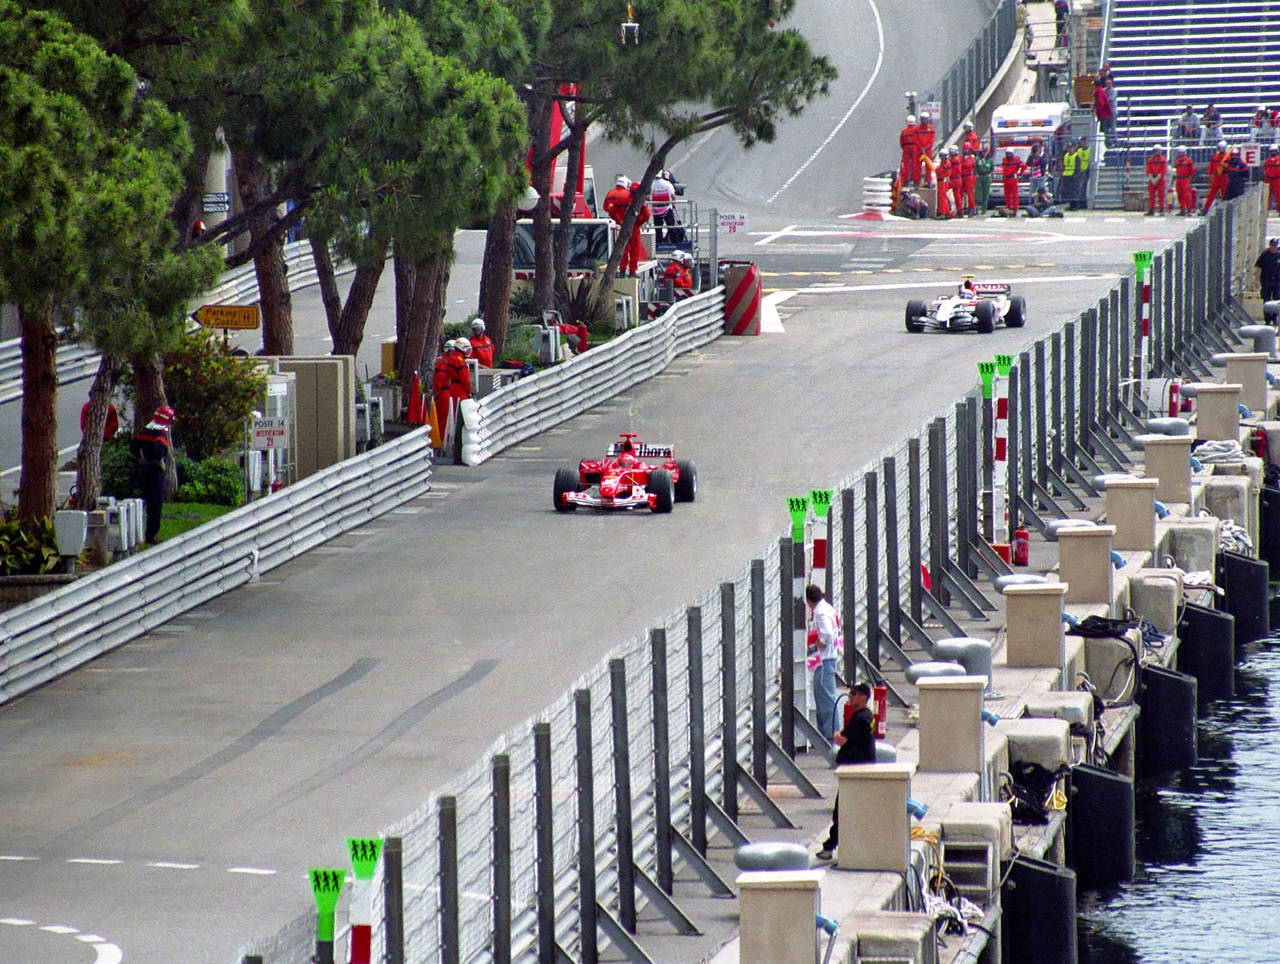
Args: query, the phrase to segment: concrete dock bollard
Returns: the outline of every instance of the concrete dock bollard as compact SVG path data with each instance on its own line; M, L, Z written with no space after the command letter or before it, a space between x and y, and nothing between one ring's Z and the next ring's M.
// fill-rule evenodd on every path
M1146 435L1139 438L1145 449L1143 477L1158 479L1158 484L1155 497L1163 502L1189 503L1191 499L1191 483L1190 455L1193 438L1189 436Z
M967 772L981 774L985 760L984 739L985 725L982 720L983 692L987 684L987 676L965 676L923 679L918 682L919 710L919 770L933 772Z
M1004 592L1006 604L1006 659L1009 666L1022 667L1063 669L1065 661L1065 637L1062 619L1063 606L1068 587L1065 583L1048 583L1040 585L1008 586Z
M1109 481L1106 486L1106 520L1116 529L1112 544L1113 548L1124 551L1153 551L1155 547L1155 495L1159 480L1148 478Z
M882 871L902 874L906 872L910 847L909 819L907 806L914 767L908 763L845 765L836 769L839 786L839 841L837 866L844 870Z
M1224 382L1229 383L1239 383L1242 387L1240 401L1252 412L1265 412L1267 405L1266 394L1267 390L1266 367L1270 355L1260 352L1242 352L1227 355L1226 360Z
M736 879L739 896L739 959L742 964L812 964L815 953L815 919L821 908L821 881L825 873L820 870L743 872Z
M1238 407L1241 402L1242 385L1232 382L1221 384L1198 384L1196 434L1197 440L1224 440L1237 441L1239 437L1239 424L1240 416Z
M1129 580L1129 606L1135 614L1150 621L1157 630L1170 636L1175 632L1182 603L1183 585L1180 572L1173 569L1157 569L1146 568L1138 570Z
M1059 532L1059 576L1068 587L1065 597L1065 603L1111 604L1113 599L1113 586L1111 558L1112 542L1116 529L1114 524L1083 529L1069 529Z

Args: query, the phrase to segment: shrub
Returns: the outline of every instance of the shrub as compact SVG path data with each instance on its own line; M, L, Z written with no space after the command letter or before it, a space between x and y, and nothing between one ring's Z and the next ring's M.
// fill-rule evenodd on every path
M220 343L215 333L204 328L184 334L177 347L165 355L165 384L167 399L179 414L173 428L174 443L181 446L192 458L202 459L239 445L243 436L245 421L258 403L266 388L266 379L257 369L252 359L234 355Z
M120 499L141 497L142 492L140 468L135 457L130 449L130 440L127 434L123 433L103 442L101 453L102 494Z
M200 502L237 507L242 501L244 483L240 468L234 462L218 458L209 458L197 463L191 463L184 473L181 461L179 467L181 482L177 498L184 502Z
M50 519L45 518L32 523L24 523L16 519L0 520L0 575L37 575L52 571L59 563L54 527Z

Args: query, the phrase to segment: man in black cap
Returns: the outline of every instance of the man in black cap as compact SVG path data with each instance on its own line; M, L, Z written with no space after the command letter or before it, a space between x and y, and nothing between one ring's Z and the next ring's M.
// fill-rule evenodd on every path
M867 683L857 683L850 687L848 704L854 711L840 732L834 734L834 741L838 747L836 765L875 763L875 716L867 706L872 692ZM839 802L837 793L833 808L833 820L828 836L816 858L823 861L831 860L838 845Z
M1255 266L1258 270L1258 278L1261 295L1264 302L1269 301L1280 300L1280 238L1271 237L1266 247L1255 262Z

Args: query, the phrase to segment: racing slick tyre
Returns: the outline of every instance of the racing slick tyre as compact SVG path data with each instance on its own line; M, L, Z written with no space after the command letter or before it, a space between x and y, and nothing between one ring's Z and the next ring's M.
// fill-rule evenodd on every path
M922 332L925 328L925 324L921 319L928 314L928 307L924 300L914 299L907 302L905 314L905 327L908 332Z
M695 502L696 494L697 478L696 467L692 461L684 460L677 461L678 478L674 485L674 496L676 502Z
M991 300L979 300L974 309L974 315L976 322L976 330L981 333L990 333L994 331L995 311L995 305Z
M651 508L654 513L671 513L675 498L675 489L671 473L665 469L655 469L649 473L646 491L657 496Z
M1026 314L1025 298L1021 296L1013 296L1010 300L1009 310L1005 318L1005 323L1008 328L1019 328L1025 326Z
M576 510L577 504L565 501L563 497L567 493L579 491L579 476L577 470L569 467L564 467L557 470L554 481L553 492L554 507L556 511L567 512Z

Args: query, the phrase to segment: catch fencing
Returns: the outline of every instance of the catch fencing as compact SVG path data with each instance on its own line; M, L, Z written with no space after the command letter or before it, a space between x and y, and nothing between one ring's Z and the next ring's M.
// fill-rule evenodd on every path
M592 350L502 388L480 399L463 401L462 461L476 466L506 448L562 422L626 390L664 370L676 356L710 343L724 331L724 288L720 287L675 304L656 320L633 329Z
M0 703L7 702L257 576L428 491L432 451L428 432L423 428L354 459L347 460L128 559L122 560L0 615Z
M792 578L804 550L786 537L763 548L759 558L593 668L556 704L497 742L484 760L385 833L403 845L403 880L384 877L375 935L376 960L424 962L594 961L602 937L633 959L644 940L635 910L644 901L678 931L688 927L671 884L676 867L694 872L709 894L733 894L701 858L715 833L731 844L746 840L735 818L747 795L780 827L787 819L762 791L772 778L811 790L791 759L792 747L818 738L797 698L795 620L802 615ZM832 509L832 600L842 612L846 672L888 680L889 669L931 649L933 636L961 634L950 612L957 606L979 615L993 610L977 580L1007 570L991 550L987 494L999 491L1007 498L1010 530L1024 522L1042 527L1097 491L1092 478L1103 469L1126 470L1138 459L1145 412L1136 376L1138 288L1127 274L1091 308L1015 354L1009 376L1008 471L999 479L990 460L992 406L975 390L894 449L842 481ZM1254 253L1260 250L1266 222L1258 188L1218 208L1182 238L1153 254L1149 377L1209 378L1208 357L1239 343L1232 328L1247 320L1234 297L1248 282ZM311 948L284 933L245 949L272 964L306 961ZM387 945L387 924L404 939ZM403 908L393 898L403 882Z
M1013 0L1001 0L977 37L941 80L938 97L941 111L940 122L937 126L940 140L945 140L948 132L954 131L974 107L987 86L994 78L1017 39L1017 3Z

